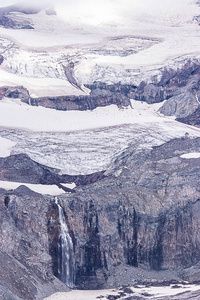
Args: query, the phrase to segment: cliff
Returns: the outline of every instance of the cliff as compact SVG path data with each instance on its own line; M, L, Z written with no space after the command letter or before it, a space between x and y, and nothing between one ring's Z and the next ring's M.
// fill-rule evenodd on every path
M185 158L181 155L192 152L200 152L200 138L186 138L176 139L157 147L141 151L131 145L121 154L116 158L105 173L106 177L96 182L75 189L75 194L67 193L57 197L58 201L64 210L65 218L73 244L75 259L76 288L93 289L118 286L125 284L131 284L134 280L138 282L169 281L173 279L181 280L198 281L199 275L198 269L192 271L191 267L199 263L200 257L199 246L199 222L200 200L199 181L200 169L199 158ZM23 299L41 299L41 286L43 286L43 295L47 295L52 292L65 287L54 277L58 275L58 245L60 230L58 210L54 197L35 193L22 186L16 190L7 191L1 190L1 254L3 267L0 272L1 283L12 293Z

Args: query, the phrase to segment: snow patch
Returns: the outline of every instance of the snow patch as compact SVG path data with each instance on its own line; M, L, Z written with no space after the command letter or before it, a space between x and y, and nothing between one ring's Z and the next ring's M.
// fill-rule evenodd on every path
M10 155L13 147L17 144L16 143L5 138L0 137L0 157L6 157Z
M22 86L22 84L24 88L27 88L31 95L31 97L48 97L68 95L73 95L77 96L81 95L85 95L89 94L89 89L84 88L84 92L75 88L66 80L55 78L47 78L49 77L43 78L23 77L16 74L10 73L2 69L0 69L0 85L3 86Z
M114 126L124 124L136 124L154 123L156 122L161 123L167 119L155 113L157 107L156 105L152 106L153 111L146 108L149 108L145 105L146 109L134 109L130 108L119 109L116 105L112 105L104 107L99 107L91 111L59 111L42 107L34 107L24 103L11 99L5 98L0 101L0 126L7 127L23 128L28 130L44 132L45 131L56 131L65 132L81 130L86 130ZM132 101L133 107L137 103Z
M185 286L180 284L178 288L174 288L173 290L172 286L160 287L147 287L141 286L137 288L132 288L134 294L129 295L135 297L133 296L139 297L143 296L144 292L150 294L147 299L155 299L159 298L163 296L167 296L178 295L176 294L192 291L199 291L200 287L199 285L185 285ZM79 299L86 300L94 300L98 298L107 298L109 294L110 295L119 295L120 290L114 289L116 290L101 290L85 291L87 290L76 291L76 290L65 293L56 293L46 298L43 299L45 300L75 300ZM127 298L122 298L125 299Z
M75 183L69 183L71 184L67 183L62 183L62 186L72 189L73 189L77 186L76 185Z
M187 159L194 158L200 158L200 153L197 153L193 152L195 153L190 153L184 154L179 157Z
M56 185L50 185L32 184L24 183L5 181L0 181L0 188L2 188L6 190L15 189L22 185L26 186L27 187L33 191L42 194L46 194L54 196L59 195L65 193L65 191L61 189ZM72 189L75 187L74 184L61 184L64 185L64 186Z

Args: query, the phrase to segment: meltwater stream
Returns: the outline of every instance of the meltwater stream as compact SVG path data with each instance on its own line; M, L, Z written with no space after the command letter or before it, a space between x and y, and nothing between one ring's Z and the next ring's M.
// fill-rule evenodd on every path
M58 244L58 276L61 281L70 287L74 287L75 275L75 261L74 256L73 243L71 237L70 237L68 228L65 219L63 210L58 201L56 196L55 201L55 202L58 208L59 216L59 220L61 229Z

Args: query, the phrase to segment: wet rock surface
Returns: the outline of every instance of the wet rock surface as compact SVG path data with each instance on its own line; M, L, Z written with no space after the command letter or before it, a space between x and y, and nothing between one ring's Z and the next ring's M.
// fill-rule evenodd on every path
M59 289L67 290L67 288L58 281L54 279L51 269L51 258L48 252L48 236L45 228L47 223L46 215L48 207L47 203L42 196L31 191L25 187L21 186L15 192L7 193L1 189L0 199L1 203L0 207L1 219L1 236L0 251L1 269L0 280L2 285L13 294L23 299L41 299L42 296ZM16 296L12 299L18 299Z
M58 196L58 200L64 211L69 233L73 241L76 264L76 288L93 289L102 288L145 282L151 283L155 280L159 282L175 279L178 283L181 279L193 282L198 278L198 269L194 266L200 262L199 227L200 197L199 183L200 169L199 159L185 159L180 157L183 153L200 152L200 138L186 138L176 139L162 145L141 151L131 145L113 161L102 179L94 183L77 188L74 194L69 193ZM57 273L58 256L57 247L60 225L58 219L58 209L52 196L43 196L33 192L22 186L14 191L7 191L1 190L1 237L0 250L2 254L2 263L4 267L0 272L1 283L12 293L23 299L41 299L41 285L52 285L52 293L58 288ZM44 289L43 296L51 292ZM20 275L20 268L22 268L23 276Z
M184 268L198 262L200 253L197 235L198 224L199 198L198 184L199 171L196 162L179 160L177 153L186 147L196 142L176 140L163 147L155 147L151 153L145 154L133 154L124 153L123 162L123 169L119 176L109 176L93 186L87 187L87 197L84 190L76 193L76 196L68 196L68 206L62 196L64 207L69 207L74 218L78 218L78 211L83 213L82 219L89 219L84 213L86 205L91 206L90 219L90 230L92 237L88 239L96 240L96 249L91 244L90 249L83 247L85 254L80 253L77 257L87 257L93 250L95 260L90 260L90 266L96 275L96 287L99 287L99 278L105 281L109 269L112 275L115 267L126 264L135 268L142 266L148 270L159 270ZM87 259L81 262L79 258L77 262L77 269L83 272L77 274L77 284L81 277L85 284L92 284L88 277L90 274L87 270ZM79 234L89 229L83 224L82 230L80 226L82 221L78 221L79 227ZM96 236L97 232L100 239L100 245ZM158 167L162 163L162 172ZM86 197L88 205L84 203ZM199 140L195 141L199 144Z

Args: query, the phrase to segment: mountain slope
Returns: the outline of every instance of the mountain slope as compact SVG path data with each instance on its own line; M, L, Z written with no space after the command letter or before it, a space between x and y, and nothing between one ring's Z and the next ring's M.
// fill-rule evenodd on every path
M200 140L199 117L200 82L199 5L194 0L174 1L168 0L161 6L153 0L132 1L126 0L126 6L119 1L112 2L80 1L67 6L61 1L56 1L54 9L47 3L43 7L18 4L0 8L0 193L0 291L5 299L41 299L57 291L70 290L61 280L60 268L62 264L63 224L70 240L70 250L74 256L73 271L75 275L75 288L84 289L114 288L135 283L164 284L186 280L193 283L199 280L200 247L199 240L199 216Z

